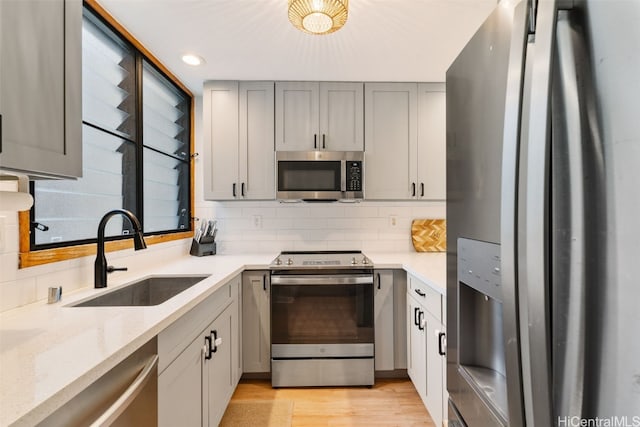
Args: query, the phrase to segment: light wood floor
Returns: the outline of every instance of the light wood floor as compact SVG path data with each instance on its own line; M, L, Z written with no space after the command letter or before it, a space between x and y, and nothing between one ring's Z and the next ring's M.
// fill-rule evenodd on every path
M380 379L372 388L362 387L310 388L285 388L273 389L269 380L241 380L231 400L270 400L286 399L294 401L292 423L292 427L313 426L420 426L435 427L416 390L409 379Z

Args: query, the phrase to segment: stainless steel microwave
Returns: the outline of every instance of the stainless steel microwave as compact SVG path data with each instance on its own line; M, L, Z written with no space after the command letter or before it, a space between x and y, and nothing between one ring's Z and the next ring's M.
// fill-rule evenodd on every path
M277 187L276 196L278 200L329 201L356 201L363 198L364 173L364 152L323 151L281 151L276 153L276 179Z

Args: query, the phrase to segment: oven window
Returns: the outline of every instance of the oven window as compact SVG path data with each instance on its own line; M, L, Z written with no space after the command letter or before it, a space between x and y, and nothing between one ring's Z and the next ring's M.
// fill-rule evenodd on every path
M341 161L278 161L278 191L340 191L340 185Z
M273 285L271 315L273 344L312 344L373 343L374 336L373 319L373 285Z

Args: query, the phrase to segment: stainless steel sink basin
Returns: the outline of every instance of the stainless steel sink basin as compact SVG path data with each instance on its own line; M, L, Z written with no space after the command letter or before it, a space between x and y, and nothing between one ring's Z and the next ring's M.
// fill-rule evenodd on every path
M98 296L93 298L73 305L73 307L96 307L119 306L157 306L210 276L208 275L202 276L152 276L133 283L122 288Z

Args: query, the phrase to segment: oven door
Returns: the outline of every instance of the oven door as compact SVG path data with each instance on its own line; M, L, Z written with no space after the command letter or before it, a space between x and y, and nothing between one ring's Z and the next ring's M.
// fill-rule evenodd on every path
M271 314L272 354L273 358L306 357L373 357L374 327L373 304L373 274L368 274L295 274L272 275L271 284Z

